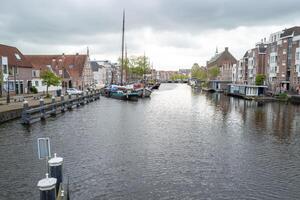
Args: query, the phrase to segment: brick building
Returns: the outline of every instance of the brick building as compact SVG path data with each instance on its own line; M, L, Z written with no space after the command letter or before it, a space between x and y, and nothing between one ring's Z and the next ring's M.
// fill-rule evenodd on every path
M2 94L6 94L9 90L10 94L19 94L28 93L31 86L32 72L32 65L19 50L15 47L0 44L0 56L1 64L0 62L1 71L3 79L3 84L1 87Z
M268 75L267 73L268 80L268 84L271 89L275 91L286 91L295 92L300 86L300 26L296 26L291 28L280 31L276 33L271 34L270 36L268 48L267 65Z
M234 64L237 64L237 61L233 55L229 52L228 47L226 47L224 51L220 53L216 52L215 56L213 57L208 61L207 62L207 69L214 67L218 67L219 68L221 73L220 74L217 78L218 80L225 81L231 81L232 79L232 69Z

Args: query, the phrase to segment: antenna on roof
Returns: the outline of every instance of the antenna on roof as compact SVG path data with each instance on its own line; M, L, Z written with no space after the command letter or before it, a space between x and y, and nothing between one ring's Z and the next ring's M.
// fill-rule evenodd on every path
M215 53L217 56L218 52L218 47L216 45L216 51Z

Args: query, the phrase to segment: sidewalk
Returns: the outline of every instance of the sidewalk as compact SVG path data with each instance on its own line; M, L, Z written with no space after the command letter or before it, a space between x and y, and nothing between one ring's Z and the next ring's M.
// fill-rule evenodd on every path
M4 103L0 104L0 113L3 112L9 111L12 110L16 110L22 108L23 108L23 102L12 102L8 104ZM26 101L28 101L30 107L39 105L39 99L29 98L31 99L26 99ZM48 104L52 102L51 98L45 98L44 100L45 104ZM60 97L56 97L56 101L60 101Z
M12 102L8 104L3 104L3 101L1 105L0 103L0 124L7 121L21 117L23 106L23 102ZM39 105L39 99L34 99L34 97L30 97L32 98L27 98L26 101L28 101L29 105L29 107L35 107ZM46 98L45 100L44 98L44 103L47 104L51 103L52 99L50 98ZM56 101L59 102L61 98L60 97L56 97Z

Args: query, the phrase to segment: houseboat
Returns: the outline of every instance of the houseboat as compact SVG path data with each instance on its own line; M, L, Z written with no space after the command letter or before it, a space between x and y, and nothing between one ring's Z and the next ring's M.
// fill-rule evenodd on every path
M267 86L263 85L253 85L235 84L228 84L227 91L227 95L228 95L245 98L246 99L252 99L258 97L264 97L267 89Z

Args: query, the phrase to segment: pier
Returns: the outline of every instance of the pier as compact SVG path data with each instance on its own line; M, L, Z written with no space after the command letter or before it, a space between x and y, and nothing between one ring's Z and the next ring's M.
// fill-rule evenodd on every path
M60 96L60 101L56 101L56 99L54 96L51 100L51 103L45 105L45 101L42 97L39 101L39 106L35 107L29 107L28 101L24 101L23 103L23 107L21 117L22 123L28 125L41 120L44 120L49 117L54 117L58 114L60 113L64 113L66 111L71 110L75 107L79 107L89 103L100 99L100 91L98 90L94 90L96 91L86 92L87 93L81 95L77 95L74 99L70 94L66 100L64 95Z

